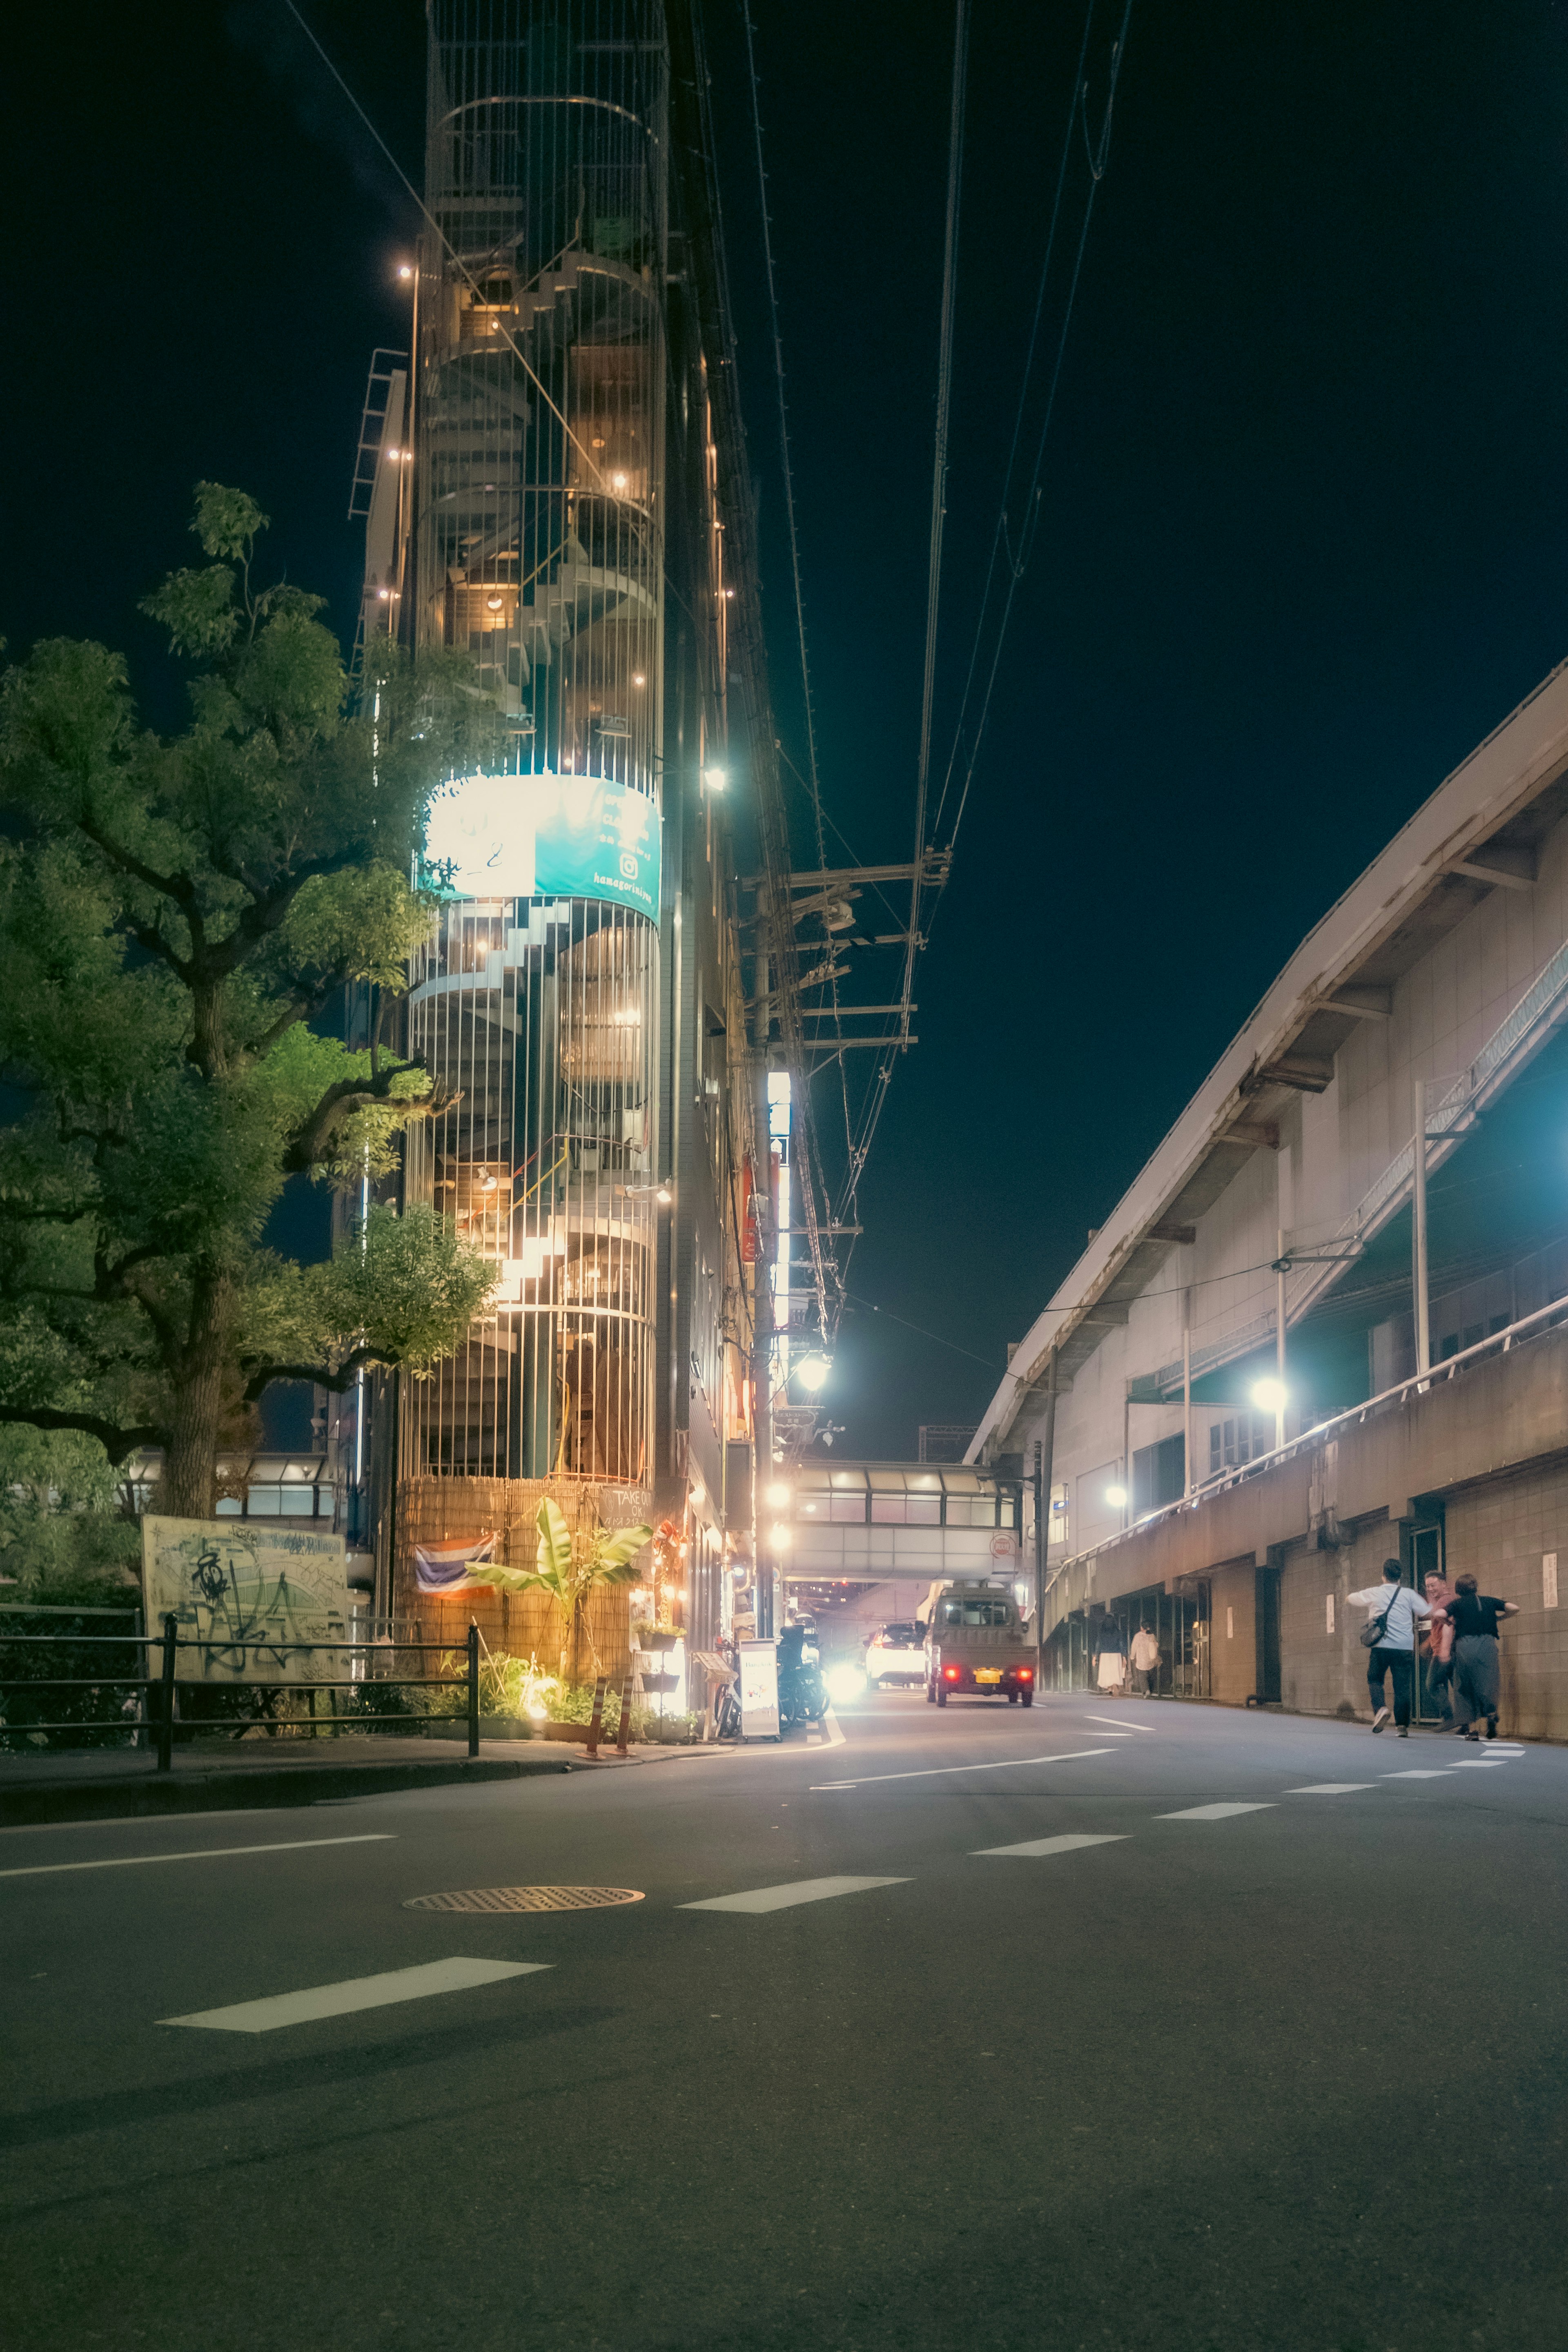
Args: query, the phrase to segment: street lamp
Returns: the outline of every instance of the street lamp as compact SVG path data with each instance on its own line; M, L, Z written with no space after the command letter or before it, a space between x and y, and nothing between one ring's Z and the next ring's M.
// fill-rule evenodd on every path
M1285 1414L1288 1394L1284 1383L1277 1378L1266 1377L1255 1382L1251 1393L1253 1402L1258 1410L1273 1414L1276 1425L1275 1444L1277 1450L1285 1444Z
M795 1369L803 1386L812 1393L820 1392L829 1378L832 1367L828 1360L819 1355L812 1355L804 1359Z
M780 1508L786 1507L791 1498L791 1490L788 1485L781 1481L774 1481L767 1486L764 1492L764 1499L772 1507Z

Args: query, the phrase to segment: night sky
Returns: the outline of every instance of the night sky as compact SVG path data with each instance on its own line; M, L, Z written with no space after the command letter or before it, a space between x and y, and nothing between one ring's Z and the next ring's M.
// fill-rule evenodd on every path
M1563 423L1568 16L1544 0L1249 5L1137 0L1047 459L1041 519L949 888L918 983L920 1045L900 1070L860 1198L865 1232L848 1274L853 1307L826 1400L848 1453L908 1454L920 1421L974 1421L1019 1338L1294 947L1405 818L1565 652ZM148 717L177 725L182 692L133 599L191 548L183 525L198 476L245 484L273 515L272 552L353 631L363 540L344 511L370 348L407 342L393 268L413 237L414 209L278 0L26 14L9 26L5 270L8 350L0 626L14 654L44 634L95 635L127 647ZM865 859L907 858L911 849L952 35L951 12L909 0L754 0L822 773L829 815ZM937 735L944 758L998 499L1083 13L975 0ZM736 9L715 0L708 24L782 737L805 766L747 89ZM410 173L421 171L424 23L416 0L318 0L307 13ZM1118 1L1100 0L1088 69L1096 121ZM1088 180L1080 138L1068 188L1073 237Z

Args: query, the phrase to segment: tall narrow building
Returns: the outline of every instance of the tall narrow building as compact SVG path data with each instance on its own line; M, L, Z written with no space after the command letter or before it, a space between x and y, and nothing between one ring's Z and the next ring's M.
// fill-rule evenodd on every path
M501 733L481 772L454 775L431 810L426 873L441 890L440 923L410 975L405 1042L429 1067L442 1108L406 1139L403 1198L432 1205L495 1265L495 1307L429 1379L385 1384L356 1434L381 1609L440 1627L469 1614L518 1646L508 1612L470 1581L443 1601L438 1580L472 1546L531 1565L539 1499L552 1493L574 1520L659 1524L658 1606L700 1644L715 1635L748 1577L753 1386L752 1283L757 1085L748 1052L729 809L768 723L760 660L732 652L721 482L749 499L732 402L716 422L707 349L722 311L722 272L708 192L695 19L679 11L688 131L672 138L670 30L659 0L430 0L426 205L408 366L379 355L388 391L373 448L365 622L401 634L418 661L458 655ZM595 1632L601 1664L616 1666L625 1645L611 1612ZM745 721L729 744L731 688L740 686Z

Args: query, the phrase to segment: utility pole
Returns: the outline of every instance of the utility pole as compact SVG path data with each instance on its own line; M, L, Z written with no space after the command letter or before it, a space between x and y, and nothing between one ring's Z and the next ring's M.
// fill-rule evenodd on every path
M1426 1164L1426 1086L1424 1078L1415 1080L1415 1112L1413 1154L1413 1265L1414 1327L1416 1373L1423 1376L1430 1368Z
M1043 1689L1046 1661L1045 1596L1048 1565L1055 1426L1058 1387L1058 1354L1055 1346L1050 1351L1043 1434L1036 1446L1036 1468L1037 1510L1036 1514L1037 1693Z
M1285 1445L1286 1439L1287 1366L1287 1318L1285 1234L1282 1227L1278 1232L1277 1288L1277 1384L1275 1446L1278 1450Z
M758 1161L769 1171L765 1213L759 1218L758 1255L753 1270L753 1333L752 1354L753 1428L752 1526L756 1634L764 1638L773 1632L773 1568L765 1496L773 1477L773 1396L774 1208L771 1181L772 1160L767 1077L772 1018L770 991L771 898L765 879L759 887L758 948L755 963L754 1096Z
M1191 1315L1192 1304L1192 1287L1189 1284L1183 1291L1183 1331L1184 1457L1184 1498L1191 1497L1194 1484L1193 1463Z

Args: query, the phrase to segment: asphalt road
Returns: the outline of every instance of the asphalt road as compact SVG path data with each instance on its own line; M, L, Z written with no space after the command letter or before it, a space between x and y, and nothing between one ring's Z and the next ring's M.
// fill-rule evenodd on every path
M1160 1703L1047 1698L1031 1711L889 1696L841 1713L843 1741L271 1812L18 1830L1 1833L0 1949L6 2020L0 2135L0 2334L10 2352L320 2347L321 2352L688 2352L688 2347L1190 2347L1201 2352L1438 2352L1568 2346L1563 1956L1568 1752L1535 1748L1491 1759L1450 1739ZM464 1915L404 1907L426 1894L545 1883L636 1889L643 1901L570 1913ZM840 1878L872 1883L752 1910L688 1906ZM1041 1853L987 1851L1075 1838Z

